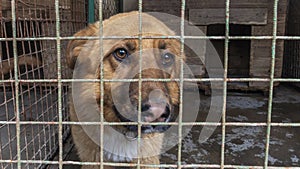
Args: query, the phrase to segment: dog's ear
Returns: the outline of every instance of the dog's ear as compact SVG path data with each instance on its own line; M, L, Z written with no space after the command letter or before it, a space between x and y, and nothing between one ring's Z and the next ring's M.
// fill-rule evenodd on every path
M66 57L67 63L69 67L69 68L74 69L77 58L79 55L82 49L87 42L89 40L85 39L76 39L70 41L67 46L67 53ZM74 35L76 37L94 36L98 35L97 34L97 23L89 25L86 29L81 30Z

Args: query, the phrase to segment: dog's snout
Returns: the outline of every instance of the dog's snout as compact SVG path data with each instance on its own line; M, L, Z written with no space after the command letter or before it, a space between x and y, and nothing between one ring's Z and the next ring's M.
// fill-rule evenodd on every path
M142 104L142 117L143 121L148 122L166 122L168 119L170 115L169 105L163 102L161 103L157 103L151 104L148 102L144 104Z
M163 91L159 89L155 89L149 93L149 96L147 101L142 103L142 112L143 120L146 122L164 122L168 120L168 118L170 115L169 107L168 98Z
M172 105L170 97L168 94L168 91L164 83L155 82L143 82L141 88L142 86L141 101L141 121L149 123L162 122L167 122L171 121L172 113L171 114ZM119 119L124 122L132 121L136 122L138 121L139 107L139 100L138 96L139 96L137 88L138 88L138 84L134 82L130 84L130 89L132 89L130 95L130 100L135 109L129 113L124 113L123 117L119 115ZM168 125L155 125L148 124L141 126L142 133L164 132L168 129ZM128 130L136 132L138 128L137 125L126 125ZM128 117L128 114L133 115L133 116ZM134 115L131 113L135 113Z

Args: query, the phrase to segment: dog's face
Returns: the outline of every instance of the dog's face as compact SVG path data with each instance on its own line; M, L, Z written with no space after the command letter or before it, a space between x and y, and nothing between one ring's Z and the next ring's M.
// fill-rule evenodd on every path
M136 122L140 120L149 124L142 125L141 130L143 137L148 137L156 133L161 133L167 130L170 126L166 125L151 125L150 123L157 122L161 123L174 121L178 115L179 95L179 88L178 83L173 79L179 78L181 58L180 49L180 42L175 39L144 39L140 41L137 39L125 39L116 41L104 50L103 65L103 77L108 80L113 79L130 80L130 82L104 82L104 95L103 106L105 120L109 122ZM69 43L67 61L70 67L74 68L77 57L84 48L88 40L74 40ZM92 25L86 29L79 32L74 36L93 36L99 31L97 27ZM137 135L138 129L137 125L125 125L121 126L117 125L116 129L125 133L131 132ZM100 83L94 83L94 87L96 92L96 98L99 108L101 97L101 88ZM89 48L89 55L100 55L92 51L99 51L100 46L96 45ZM101 78L100 74L100 63L94 75L95 78ZM157 34L147 34L147 36L154 36ZM106 43L104 39L103 43Z
M179 72L180 66L180 43L176 40L150 39L142 40L141 45L142 49L142 53L139 52L140 49L138 40L131 39L118 42L115 46L112 47L109 53L104 60L104 75L119 77L116 79L132 79L134 82L124 82L106 83L105 87L105 91L112 91L118 95L116 100L110 96L109 97L110 102L105 102L105 105L108 109L104 114L107 121L138 122L139 102L139 96L140 98L141 113L140 117L142 122L169 122L175 119L177 112L179 93L178 83L174 81L164 81L161 79L174 79ZM163 132L168 129L168 125L143 125L141 128L142 133L147 134L157 132ZM130 131L135 132L138 130L136 125L126 125L125 128ZM140 84L137 80L140 78L144 80ZM139 72L140 64L142 65L141 74ZM139 85L141 93L139 95ZM155 81L155 79L160 80L162 81Z

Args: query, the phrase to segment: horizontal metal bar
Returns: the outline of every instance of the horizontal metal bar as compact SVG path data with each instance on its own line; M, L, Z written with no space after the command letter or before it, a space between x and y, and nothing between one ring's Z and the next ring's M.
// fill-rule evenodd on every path
M75 36L77 37L72 36L68 36L68 37L30 37L16 38L17 41L32 41L53 40L58 40L56 39L63 40L99 40L100 36ZM228 36L229 40L271 40L275 38L272 36ZM187 39L211 40L224 40L226 36L185 36L182 38ZM179 39L182 37L178 36L142 36L142 39ZM137 39L140 37L138 36L103 36L100 38L107 39ZM277 35L276 40L300 40L300 36L278 36ZM0 38L0 41L13 41L13 38Z
M140 80L138 79L89 79L61 79L61 82L65 83L78 82L102 82L100 81L107 82L137 82ZM229 82L269 82L271 78L227 78L226 81ZM223 82L225 78L183 78L183 81L188 82L205 82L216 81ZM35 79L33 80L17 80L21 83L58 83L58 79ZM173 79L159 79L148 78L144 79L141 79L142 82L147 82L152 81L159 82L171 82L175 81L176 82L180 82L180 79L177 78ZM275 83L276 82L300 82L300 78L274 78ZM13 83L16 81L12 79L8 79L10 80L0 80L0 83Z
M148 78L146 79L63 79L60 81L65 83L76 82L102 82L100 81L107 82L134 82L143 81L147 82L148 81L152 81L171 82L175 81L179 83L180 79L156 79ZM22 83L43 83L47 82L52 83L56 83L59 81L56 79L35 79L33 80L18 80ZM224 81L224 79L222 78L203 78L199 79L195 78L196 79L189 78L185 78L184 81L191 81L189 82L198 81ZM0 83L12 83L16 81L12 80L0 80ZM260 81L262 80L257 80ZM249 80L251 80L250 78Z
M59 163L59 161L55 161L39 160L20 160L21 163L32 164L39 164L58 165ZM86 165L100 165L100 163L94 162L85 162L69 161L64 161L61 163L65 164L69 164ZM13 163L17 163L19 161L15 160L0 160L0 163L9 163L9 164Z
M21 160L19 161L23 164L41 164L54 165L58 165L60 161L56 161L36 160ZM181 167L184 168L220 168L220 165L212 164L182 164ZM102 164L99 162L89 162L69 161L63 161L62 164L65 165L83 165L81 166L90 165L96 165L100 166ZM130 167L135 167L138 165L135 163L120 163L104 162L103 165L106 166L111 166ZM235 165L224 165L224 168L232 168L247 169L251 168L252 169L263 169L263 166L255 166ZM173 168L177 168L177 164L162 164L156 165L144 164L140 164L141 167L156 167ZM0 160L0 163L3 163L14 164L18 162L17 160ZM282 166L268 166L268 169L282 169L287 167ZM299 167L288 167L290 169L299 169Z
M137 123L139 122L102 122L104 123L98 122L77 122L63 121L62 124L65 125L105 125L110 126L131 125L140 125L138 124L145 125L150 125L148 124L155 125L168 125L175 126L179 124L178 122L167 122L169 123L163 122L154 122L156 123L143 122ZM267 126L267 122L227 122L223 125L230 126L246 126L250 127L261 126ZM184 126L221 126L222 124L223 123L215 122L182 122L183 127ZM59 122L39 121L20 121L19 123L22 125L57 125L60 123ZM270 126L279 127L300 127L300 123L281 123L275 122L270 124L272 125ZM17 123L14 121L0 121L0 125L14 125Z
M54 24L56 23L56 19L48 18L26 18L18 17L18 21L30 21L34 23L39 22L47 23L50 24ZM75 19L60 19L60 22L63 23L81 23L81 24L84 22L80 21L79 21ZM11 20L13 19L9 18L2 17L1 19L3 23L7 22L11 22Z
M296 79L297 78L289 78L283 79L285 78L274 78L273 81L276 82L300 82L300 78Z
M246 169L262 169L265 167L261 166L248 166L240 165L242 166L236 165L225 165L225 168L231 168ZM278 166L274 167L276 166L268 166L268 169L299 169L299 167L292 167Z

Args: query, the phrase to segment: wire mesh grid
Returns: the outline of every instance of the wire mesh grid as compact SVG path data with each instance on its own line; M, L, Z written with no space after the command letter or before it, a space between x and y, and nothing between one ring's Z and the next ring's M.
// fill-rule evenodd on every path
M70 37L69 32L63 33L63 23L70 21L69 17L65 20L60 16L65 16L62 8L68 9L68 2L64 1L67 5L61 5L62 1L55 0L55 10L50 4L47 8L54 10L56 14L46 23L56 28L48 30L51 34L44 34L44 36L36 37L32 34L23 36L18 34L18 26L28 32L32 31L29 27L39 24L32 20L28 23L17 20L17 16L16 0L12 0L12 15L12 37L8 37L0 38L1 42L12 41L13 51L13 59L6 59L8 63L13 62L14 71L9 71L12 78L7 79L2 75L3 94L3 99L0 104L0 108L7 112L0 121L2 134L6 135L6 140L1 135L0 164L2 168L17 168L28 167L32 165L36 167L45 164L54 164L61 168L66 164L83 165L96 165L102 168L109 166L135 167L139 168L144 167L203 168L282 168L269 166L268 160L270 148L271 128L276 126L287 127L300 127L300 123L278 123L272 122L272 110L274 82L300 82L299 78L290 78L286 79L274 77L275 67L276 44L278 40L299 40L300 36L277 36L277 20L278 4L279 0L274 0L273 32L271 36L241 36L237 37L229 35L230 15L230 0L226 0L226 5L225 14L226 19L225 26L225 36L202 37L202 36L184 36L184 22L186 7L186 0L181 0L181 17L182 19L180 36L160 37L146 37L142 36L132 37ZM144 81L176 81L180 82L180 100L179 122L171 125L178 125L178 138L177 164L168 164L154 165L142 164L139 160L135 163L130 164L126 163L116 163L104 162L102 155L99 162L88 162L64 161L63 156L64 125L100 125L102 134L104 125L122 125L130 123L114 123L104 122L103 109L100 122L71 122L65 119L67 110L65 106L66 102L67 90L63 85L72 82L101 82L101 105L103 105L103 86L104 82L118 82L122 81L127 82L135 81L139 82L139 93L141 93L141 83ZM122 39L127 38L137 38L140 40L150 38L173 38L180 39L181 43L181 53L184 52L184 43L185 39L225 39L224 62L224 73L223 78L199 78L187 79L183 77L183 60L181 63L181 76L177 79L144 79L140 76L138 80L128 79L122 79L112 80L103 78L103 67L101 67L101 79L67 79L63 71L63 40L78 39L98 39L101 41L107 38L118 38ZM269 82L269 91L267 121L259 123L226 122L226 110L227 84L229 81L264 82ZM229 41L235 39L267 39L272 40L272 53L270 78L228 78L228 47ZM223 98L222 121L217 123L203 122L182 122L182 113L183 81L217 81L223 83ZM265 126L267 131L266 137L265 150L264 165L260 166L245 166L229 165L225 164L226 126ZM222 129L221 160L221 164L185 164L181 162L182 156L182 127L191 125L203 125L220 126ZM38 68L50 60L45 61L43 57L39 58L43 50L48 50L43 47L49 45L48 40L54 42L50 48L54 57L52 61L55 65L50 78L40 77L43 75L35 72L43 71ZM21 46L26 46L27 40L29 41L27 45L30 46L32 41L34 47L30 59L30 64L31 68L26 68L23 74L19 72L17 61L21 62L22 56L26 57L27 53L23 51L18 54L18 41L25 41ZM102 21L104 17L101 11L103 10L103 1L99 0L99 7L100 33L103 28ZM56 151L57 144L59 151L59 157L58 161L51 161L48 156L54 153L48 151ZM68 25L75 30L85 24L84 19ZM140 33L142 30L142 0L139 0L139 17L140 23L139 27ZM139 130L138 145L141 145L141 127L142 123L139 116L139 123L132 123L138 125ZM141 94L139 94L139 111L141 111ZM57 83L54 87L48 87L47 83ZM47 114L38 114L44 107ZM6 29L2 21L2 30L5 35ZM28 72L32 72L34 78L30 79ZM99 151L103 153L103 146L99 146ZM9 107L15 107L15 110L9 110ZM103 138L101 138L101 145L103 145ZM15 112L9 115L8 112ZM85 1L80 1L83 5ZM40 100L44 100L41 105ZM33 155L29 150L33 150ZM72 24L78 24L76 27ZM39 31L43 32L41 27ZM28 108L24 105L30 105ZM25 142L27 145L21 145ZM20 109L19 105L23 105ZM22 139L26 139L23 143ZM1 62L3 64L5 60Z
M52 37L56 37L55 1L1 1L0 9L1 13L0 34L1 34L0 59L0 73L1 79L0 110L1 114L0 119L0 131L1 135L0 140L0 168L39 168L45 166L43 163L11 163L8 161L21 160L44 160L53 158L58 148L59 127L50 123L55 122L61 118L68 120L68 108L64 107L59 110L62 112L61 116L58 115L59 104L67 104L67 97L68 91L65 87L59 93L58 86L50 81L46 80L42 83L35 83L35 80L41 79L57 79L57 50L56 41L52 40L48 41L37 40L34 38ZM61 26L58 31L64 36L70 36L78 30L82 28L86 25L86 2L78 0L74 4L67 0L59 1L59 10L63 15L60 16ZM66 126L61 128L61 139L65 139L69 132L69 128ZM70 76L70 71L64 67L62 73L65 78ZM43 123L37 124L29 124L38 121L50 122L47 124ZM60 47L65 48L67 43L64 41ZM32 38L29 42L22 38ZM21 125L20 121L29 123ZM26 80L26 82L21 82L18 80Z
M104 20L105 19L106 19L113 15L114 15L120 12L119 9L119 5L120 5L118 0L103 0L102 3L103 3L100 11L100 6L100 2L101 1L97 0L93 2L95 2L95 20L101 20L99 19L100 17L100 12Z

